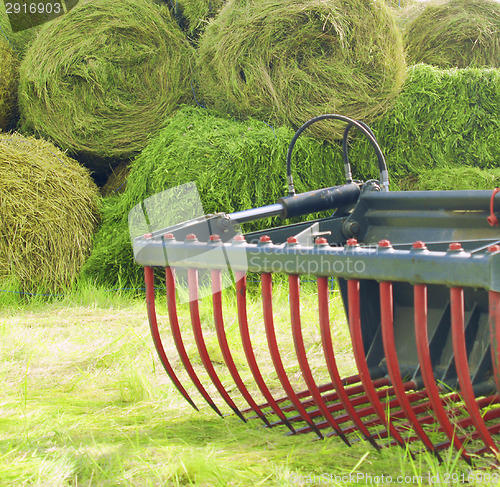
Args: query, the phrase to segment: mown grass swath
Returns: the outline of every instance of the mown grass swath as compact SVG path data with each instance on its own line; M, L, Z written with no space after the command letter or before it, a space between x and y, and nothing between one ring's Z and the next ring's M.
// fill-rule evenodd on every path
M110 196L103 201L103 224L96 237L93 253L85 268L86 272L100 281L115 284L142 285L142 269L134 264L127 226L127 216L130 209L148 197L172 187L192 181L196 182L205 213L229 212L271 204L286 193L286 178L285 155L294 131L284 127L273 128L262 122L252 119L244 122L232 120L199 108L184 107L171 120L170 124L156 137L133 163L124 193L120 196ZM339 148L325 145L315 140L302 137L295 150L293 171L298 191L310 190L342 183L344 178L340 158L337 154ZM264 227L270 224L269 220L261 223Z
M97 223L97 209L98 191L87 170L48 142L15 134L0 134L0 219L1 223L0 244L0 275L3 281L7 278L16 282L20 291L49 293L60 291L73 282L90 251L93 234Z
M167 8L158 6L146 0L124 0L117 3L110 0L97 0L81 3L68 13L44 26L21 64L20 101L23 130L47 137L63 149L95 159L95 166L103 158L121 159L133 156L147 144L147 140L166 124L167 119L190 92L192 50Z
M16 111L15 105L17 100L18 74L18 61L13 51L4 38L0 37L0 130L4 130L8 128Z
M252 116L271 123L298 127L308 119L323 113L340 113L369 123L389 107L399 92L405 77L405 63L400 30L396 27L394 14L385 3L374 0L355 0L348 2L334 0L305 2L300 0L230 0L206 30L200 42L197 60L197 78L202 98L207 107L241 117ZM315 124L311 134L330 140L341 135L343 128L330 124Z
M408 55L408 60L410 64L425 63L443 68L490 67L500 67L500 2L493 0L434 0L415 6L415 12L409 14L411 19L405 26L405 42Z

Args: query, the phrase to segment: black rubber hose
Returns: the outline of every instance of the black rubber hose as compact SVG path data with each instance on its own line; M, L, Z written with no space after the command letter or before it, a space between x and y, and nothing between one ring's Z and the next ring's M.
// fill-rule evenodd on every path
M368 140L374 149L377 156L380 173L380 180L383 190L388 191L389 182L387 166L382 152L378 143L371 130L363 123L342 115L332 114L325 114L313 118L304 123L296 132L289 146L286 159L288 190L290 196L295 194L295 190L293 182L293 178L291 172L291 160L294 146L303 131L313 124L320 121L330 119L343 121L349 124L346 130L348 132L352 126L358 129ZM349 163L344 154L344 161ZM346 131L343 136L346 138Z

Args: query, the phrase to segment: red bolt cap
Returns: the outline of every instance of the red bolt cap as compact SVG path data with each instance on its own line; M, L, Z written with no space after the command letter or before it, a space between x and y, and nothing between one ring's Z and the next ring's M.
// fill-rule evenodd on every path
M462 247L460 243L456 242L449 244L449 250L462 250Z
M326 245L328 243L326 238L322 237L318 237L315 242L317 246L318 245Z
M148 239L152 238L153 237L152 233L147 233L143 235L143 238Z
M391 244L389 240L385 239L378 241L378 246L386 248L391 247Z
M489 246L487 250L490 252L495 252L500 251L500 245L494 244L496 245L493 245Z
M197 236L193 233L186 235L186 240L196 240Z
M212 234L214 235L211 235L209 239L211 240L209 241L220 241L220 236L216 234Z
M166 239L170 240L174 239L174 237L173 233L165 233L164 235L164 239Z
M262 243L266 243L271 242L271 238L267 235L262 235L264 236L261 236L259 241Z
M244 235L239 234L235 236L233 240L238 242L242 242L246 240L245 239Z
M297 244L298 242L297 238L293 236L292 236L287 239L287 243L292 244Z
M359 243L358 242L356 238L351 238L347 240L346 245L349 246L355 246Z
M424 242L422 241L415 241L412 246L413 249L426 249L426 246Z

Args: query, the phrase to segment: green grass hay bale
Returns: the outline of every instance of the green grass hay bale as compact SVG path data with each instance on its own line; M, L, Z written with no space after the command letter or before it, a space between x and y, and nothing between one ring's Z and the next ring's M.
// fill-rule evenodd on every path
M405 78L405 64L401 34L395 23L395 16L385 2L374 0L351 0L347 2L339 0L230 0L206 30L201 40L197 60L198 82L201 96L207 107L236 116L251 116L270 123L300 126L311 117L325 113L338 113L369 122L386 110L399 92ZM330 123L315 125L312 133L322 138L338 137L341 132Z
M7 130L16 111L15 107L17 98L18 76L18 62L16 57L6 41L0 37L0 130Z
M224 4L226 0L177 0L174 5L174 13L180 15L185 29L190 36L198 37L207 25L209 20L215 17Z
M285 161L287 149L294 132L287 128L271 128L263 122L250 119L245 122L226 119L199 108L185 107L172 118L170 123L147 147L133 163L125 192L119 196L112 196L104 199L102 212L103 224L96 236L93 252L85 267L85 273L101 283L112 286L142 286L142 269L134 264L127 223L128 211L146 198L163 190L195 180L206 213L229 212L271 204L286 193L286 172ZM339 150L303 136L299 140L295 150L292 168L298 192L341 183L344 178Z
M488 170L498 167L500 159L500 71L496 69L459 69L443 70L424 64L409 68L409 75L404 89L391 110L378 122L371 126L386 157L393 188L398 187L408 188L408 180L411 187L416 188L412 182L421 180L420 175L423 171L455 166L459 175L460 169L475 168ZM351 150L351 159L361 162L359 169L363 177L373 173L376 163L372 148L357 136ZM368 174L364 174L364 161L370 161ZM468 175L464 172L462 179L467 179Z
M146 145L148 137L157 133L181 101L191 94L190 89L192 49L166 7L157 6L146 0L95 0L80 4L68 13L44 26L21 64L20 103L23 129L48 138L61 148L84 157L100 159L126 159L137 153Z
M87 170L48 142L15 134L0 134L0 219L1 223L0 244L0 276L2 280L7 278L16 282L22 290L30 292L57 292L72 283L89 253L96 224L98 191Z
M15 52L19 59L23 57L25 52L29 45L36 35L39 28L38 26L33 28L13 33L11 26L5 7L4 1L0 1L0 38L3 38L7 40L9 44Z
M115 194L119 194L125 191L128 176L130 172L130 162L125 162L120 164L116 167L111 169L111 173L108 177L105 184L100 190L102 196L109 196Z
M425 63L442 68L491 67L500 67L500 2L493 0L439 0L426 3L417 7L417 13L405 27L405 41L408 57L408 62L412 64Z

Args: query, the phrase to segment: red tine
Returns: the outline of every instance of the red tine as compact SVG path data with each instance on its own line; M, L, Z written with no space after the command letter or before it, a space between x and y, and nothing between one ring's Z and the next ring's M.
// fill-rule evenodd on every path
M176 347L182 362L190 378L200 393L210 406L218 415L222 416L222 414L213 401L201 383L194 370L185 349L178 321L176 306L175 277L173 269L169 267L166 267L166 288L168 311L171 328L172 333Z
M417 351L419 359L421 375L433 410L441 427L450 441L468 464L472 464L471 459L459 437L455 429L451 423L441 400L438 387L434 376L429 347L429 343L427 319L427 285L414 285L414 300L415 328Z
M492 356L492 360L494 376L497 391L500 395L500 347L499 343L500 333L500 292L489 291L489 314L490 336L490 345Z
M424 430L412 407L412 406L406 395L400 371L395 342L394 332L393 311L393 291L391 282L380 282L381 325L384 351L386 359L388 371L395 394L407 419L412 426L415 432L422 441L427 449L436 456L439 461L443 461L436 449Z
M360 310L360 284L359 280L347 280L348 288L348 297L349 323L355 359L358 368L360 379L367 395L374 409L382 424L389 429L390 433L400 446L405 447L405 443L399 433L391 422L389 417L386 417L386 412L383 405L378 396L372 380L370 374L365 355L361 325Z
M456 371L458 376L460 387L465 404L470 417L473 422L486 446L490 448L493 452L498 454L499 450L491 436L481 415L480 409L477 404L470 377L465 338L465 328L464 297L463 288L453 287L449 289L450 291L452 338Z
M153 341L161 362L166 372L178 390L194 409L199 410L177 377L166 355L162 342L158 327L157 318L155 308L154 273L151 267L147 266L144 268L145 278L146 298L148 318Z
M250 407L267 426L271 426L269 422L249 393L238 371L229 348L224 326L222 307L221 278L221 270L212 270L211 272L213 309L215 326L219 344L226 365L238 389L249 405Z
M289 275L290 300L290 308L292 331L296 353L301 371L304 379L316 404L328 423L348 447L350 443L340 427L333 417L325 403L321 395L318 387L313 377L308 361L304 344L300 316L300 283L298 275Z
M253 350L249 331L246 304L246 276L245 272L237 271L234 273L236 282L238 318L241 338L245 355L251 371L258 387L272 409L285 425L289 428L292 433L295 433L295 430L286 417L267 387L257 364L256 358Z
M301 403L290 383L283 364L280 354L275 333L272 303L272 277L270 273L262 273L261 278L264 321L269 350L276 371L279 379L290 401L302 418L308 425L317 434L319 438L323 438L323 436ZM292 301L292 295L289 300Z
M191 320L193 329L193 333L201 360L212 382L226 403L241 420L246 422L246 420L223 386L213 366L204 340L199 311L198 278L198 270L191 268L187 270L188 276L189 299Z
M335 386L336 391L341 402L351 419L361 432L368 442L378 450L380 448L357 413L347 393L339 373L336 361L331 337L328 298L328 291L329 289L327 277L317 277L318 293L318 300L319 318L322 341L323 348L327 365L332 381Z

